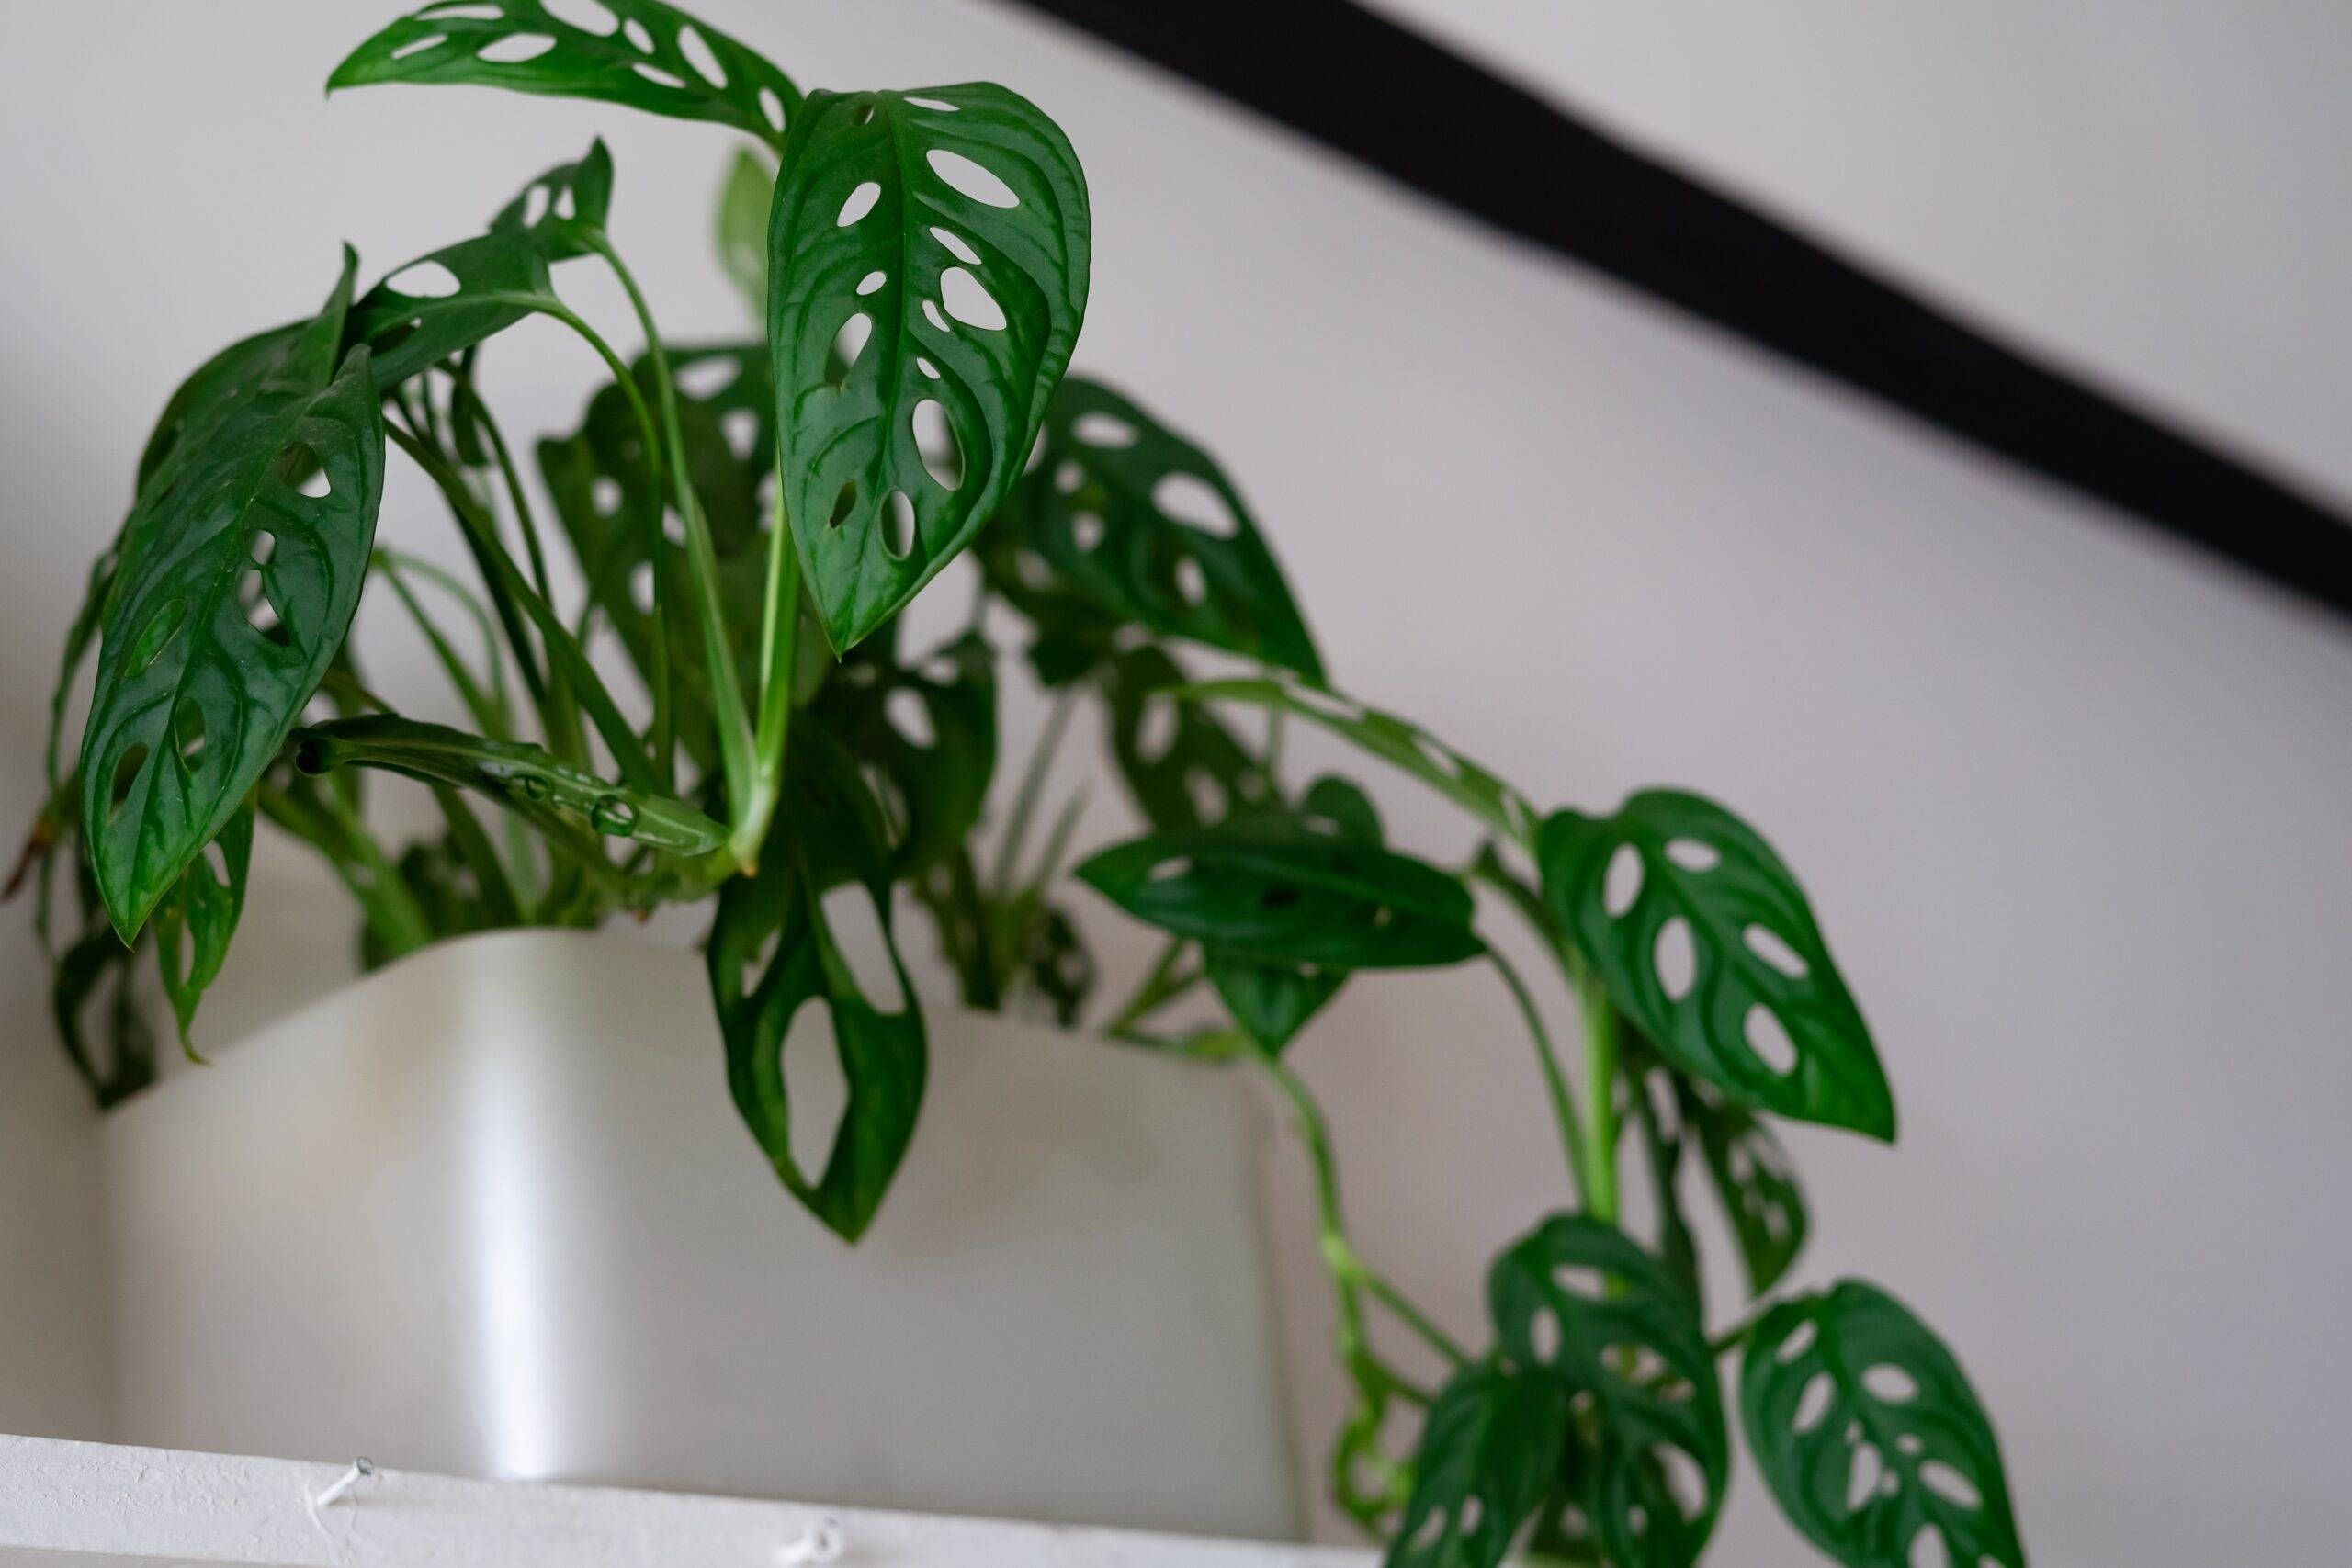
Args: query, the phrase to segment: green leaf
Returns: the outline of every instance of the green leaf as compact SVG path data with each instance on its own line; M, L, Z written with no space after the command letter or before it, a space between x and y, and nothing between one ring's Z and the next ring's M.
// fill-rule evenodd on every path
M716 220L716 243L722 268L740 291L755 317L764 321L768 299L767 238L776 175L774 166L751 149L739 149L722 186Z
M1048 118L1014 93L986 83L900 92L813 95L793 122L775 196L769 240L769 337L775 367L785 507L826 633L837 651L854 645L904 604L996 512L1030 457L1041 417L1075 344L1086 298L1091 236L1085 179L1066 138ZM917 429L936 422L952 449L924 456ZM847 330L865 333L845 369L837 369L835 344Z
M511 327L534 312L562 310L548 271L553 264L582 255L588 235L601 231L611 193L612 172L608 154L599 140L582 160L548 170L493 218L487 232L417 257L379 282L350 309L349 340L366 344L374 353L378 385L386 390Z
M1544 823L1536 852L1547 903L1620 1010L1671 1063L1746 1103L1781 1115L1848 1127L1891 1142L1895 1129L1891 1094L1866 1027L1833 962L1795 878L1759 835L1714 803L1676 791L1634 794L1611 818L1561 812Z
M1300 716L1429 784L1515 841L1532 846L1538 821L1533 808L1516 789L1406 719L1362 705L1334 693L1271 678L1251 678L1200 682L1178 688L1170 694L1188 704L1236 702Z
M1207 709L1167 701L1166 692L1183 679L1183 671L1166 649L1147 644L1114 656L1100 671L1109 709L1111 750L1119 775L1148 824L1164 832L1197 832L1278 804L1275 786L1261 760Z
M890 934L889 851L878 807L858 776L855 761L815 730L797 730L787 760L787 788L755 876L732 878L723 886L707 949L707 966L727 1050L729 1083L736 1105L786 1186L832 1230L854 1242L869 1226L913 1134L927 1072L923 1024ZM812 1180L793 1147L789 1094L782 1058L791 1023L804 1004L825 1004L848 1098L820 1176ZM821 901L828 890L855 883L872 901L897 975L898 998L867 996L838 947Z
M175 449L180 439L193 426L200 426L216 409L248 395L254 384L268 374L284 356L288 347L313 324L306 319L258 333L219 352L185 380L167 401L144 446L137 474L137 486L141 491Z
M1348 976L1346 969L1270 964L1216 950L1205 954L1204 973L1237 1024L1266 1052L1278 1054L1306 1023L1339 989Z
M776 146L802 99L787 76L758 52L661 0L596 0L614 23L603 31L572 24L537 0L439 0L386 27L354 51L329 77L328 90L391 82L480 85L532 94L605 100L658 115L726 124Z
M1690 1131L1676 1093L1680 1078L1633 1030L1620 1029L1624 1065L1620 1082L1642 1142L1658 1213L1657 1253L1704 1316L1705 1298L1697 1247L1680 1200L1680 1174Z
M1808 1211L1790 1157L1770 1127L1742 1108L1686 1079L1676 1084L1683 1126L1696 1134L1712 1179L1742 1257L1753 1295L1762 1296L1781 1280L1802 1250L1808 1230Z
M211 843L214 853L200 854L191 862L153 913L153 926L163 987L175 1015L183 1051L195 1057L190 1031L201 996L219 976L242 912L250 866L255 811L249 799Z
M112 928L101 921L78 938L57 961L51 987L52 1015L69 1055L103 1111L153 1083L156 1071L153 1029L139 1006L133 978L139 950L125 946ZM105 1055L94 1048L92 1004L98 1004L95 1021L104 1032ZM100 995L110 981L111 993Z
M676 855L706 854L725 841L726 829L692 806L662 795L612 783L572 768L536 744L484 739L447 727L388 715L368 715L305 728L295 734L295 764L302 773L315 777L347 765L372 767L478 793L532 816L562 811L605 836L626 839Z
M1846 1280L1828 1291L1784 1302L1765 1316L1749 1338L1741 1371L1742 1415L1751 1450L1769 1487L1792 1522L1822 1551L1849 1568L1898 1568L1915 1562L1915 1538L1929 1528L1940 1533L1946 1562L2021 1568L2025 1561L1991 1424L1960 1367L1940 1341L1903 1305L1871 1284Z
M1386 1568L1491 1568L1501 1562L1550 1482L1570 1416L1568 1390L1549 1377L1526 1375L1488 1365L1474 1365L1459 1371L1438 1395L1425 1423L1415 1467L1416 1479L1398 1529L1383 1560Z
M324 311L258 377L196 413L141 495L127 528L124 558L105 615L98 679L81 752L85 820L105 907L126 940L243 801L324 674L347 629L364 582L382 489L384 436L368 352L356 348L334 370L356 261L347 252L343 276Z
M1017 485L1006 506L1003 522L1059 574L1109 612L1159 632L1230 650L1321 682L1322 664L1278 566L1234 485L1208 455L1119 393L1094 381L1067 378L1047 409L1042 459Z
M1191 834L1155 834L1103 851L1079 867L1076 874L1136 918L1172 934L1259 961L1351 968L1413 967L1457 963L1485 951L1471 929L1473 908L1470 893L1457 879L1416 859L1326 835L1250 828Z
M820 694L810 712L850 750L875 769L887 787L888 818L895 828L894 874L901 878L920 878L960 850L982 814L997 758L997 713L992 649L976 634L967 634L910 670L896 659L895 626L853 650Z
M1487 1298L1504 1355L1518 1368L1552 1372L1589 1400L1597 1435L1585 1502L1586 1516L1609 1558L1619 1564L1682 1565L1694 1562L1714 1523L1728 1479L1729 1440L1716 1375L1695 1304L1661 1263L1611 1225L1582 1215L1557 1215L1504 1251L1490 1270Z

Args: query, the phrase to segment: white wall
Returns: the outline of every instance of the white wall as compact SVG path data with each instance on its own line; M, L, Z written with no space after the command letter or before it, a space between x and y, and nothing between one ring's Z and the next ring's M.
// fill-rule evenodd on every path
M1998 1417L2028 1536L2044 1562L2319 1560L2352 1523L2331 1441L2352 1372L2335 1326L2346 1279L2336 1107L2352 1089L2341 949L2352 928L2352 636L2296 605L1600 283L1486 237L1065 35L947 0L713 0L706 14L767 48L805 83L901 85L992 74L1038 97L1070 128L1096 191L1098 280L1080 363L1127 383L1229 459L1301 587L1340 684L1416 716L1549 802L1605 806L1642 782L1691 783L1736 803L1801 868L1880 1037L1905 1117L1900 1149L1801 1135L1818 1225L1808 1275L1869 1270L1949 1332ZM321 104L317 82L385 6L89 0L74 7L0 9L0 309L8 350L0 369L0 817L29 813L43 684L84 559L114 524L151 412L184 369L228 337L310 308L348 236L376 268L469 231L526 176L604 132L620 162L617 231L675 336L735 328L736 309L704 252L723 137L593 107L446 89L379 89ZM2203 193L2278 190L2229 207L2226 243L2120 146L2095 168L2146 195L2101 197L2097 265L1970 274L1978 301L2180 406L2215 410L2310 471L2352 481L2335 449L2351 317L2332 288L2277 328L2278 280L2341 242L2346 206L2326 170L2341 118L2280 134L2317 37L2251 13L2210 79L2087 68L2030 79L2095 97L2043 104L2032 143L1977 135L2006 114L1918 85L2037 50L1928 48L1885 20L1872 36L1919 54L1908 73L1872 79L1836 16L1731 33L1635 26L1633 6L1596 6L1622 52L1702 106L1746 81L1745 118L1691 113L1672 132L1788 197L1835 155L1835 220L1910 260L2021 229L1997 201L2081 128L2144 122L2200 148ZM1463 1333L1476 1333L1479 1269L1495 1246L1567 1197L1521 1041L1490 984L1453 976L1356 985L1298 1055L1330 1103L1363 1247ZM11 915L0 948L6 1177L0 1311L34 1291L0 1341L0 1427L67 1406L89 1295L43 1246L93 1223L33 967ZM585 356L546 333L492 362L511 426L568 423L586 389ZM1281 1193L1300 1399L1318 1448L1337 1399L1295 1184ZM1743 1564L1805 1562L1744 1476L1720 1555ZM1837 190L1905 187L1930 132L1943 201L1910 231ZM1382 784L1394 824L1433 853L1470 841L1432 800ZM1834 68L1849 135L1762 135L1804 118ZM384 526L404 543L442 531L403 475ZM2115 10L2075 0L2073 26L2114 25ZM2154 22L2117 44L2164 54Z

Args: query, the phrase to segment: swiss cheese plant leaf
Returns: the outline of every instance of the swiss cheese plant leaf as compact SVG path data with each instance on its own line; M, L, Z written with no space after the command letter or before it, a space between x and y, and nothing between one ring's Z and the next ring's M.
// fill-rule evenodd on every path
M1930 1529L1941 1535L1942 1562L2022 1568L2024 1557L1991 1424L1955 1359L1930 1330L1891 1296L1866 1282L1850 1280L1777 1305L1759 1322L1747 1342L1741 1372L1742 1420L1760 1472L1789 1519L1823 1551L1849 1568L1899 1568L1917 1562L1916 1538Z
M367 766L477 793L536 817L559 812L605 836L625 839L672 853L690 855L707 852L725 841L727 829L695 807L667 795L617 784L579 771L533 743L487 739L446 727L389 715L366 715L305 728L295 734L295 766L315 777L343 767Z
M1752 1293L1760 1297L1781 1281L1801 1251L1808 1231L1808 1211L1791 1159L1771 1128L1743 1108L1727 1101L1709 1089L1683 1080L1677 1085L1683 1127L1695 1134L1743 1260Z
M783 806L754 876L732 878L723 886L707 949L707 966L726 1046L729 1083L738 1109L786 1186L828 1226L853 1242L869 1226L913 1134L928 1067L923 1025L890 933L890 851L879 812L851 758L818 731L795 731ZM812 1158L794 1146L784 1055L791 1024L805 1005L824 1004L848 1095L821 1173L811 1177ZM876 996L861 984L837 941L823 901L825 894L845 886L871 902L888 950L895 996Z
M1199 682L1180 688L1172 694L1188 703L1240 703L1300 716L1433 787L1517 843L1533 844L1537 815L1522 795L1492 773L1439 741L1427 731L1403 718L1360 705L1331 692L1273 678L1246 678Z
M582 26L537 0L438 0L386 27L354 51L329 77L328 90L394 82L479 85L538 95L605 100L662 116L720 123L778 145L801 96L786 74L755 51L661 0L598 0L562 7L571 16L587 15L603 25Z
M1223 649L1321 681L1321 663L1283 575L1235 486L1209 456L1117 391L1073 376L1064 380L1047 409L1041 461L1015 487L1002 522L1069 581L1112 613L1162 633Z
M1473 906L1468 889L1449 874L1401 854L1318 833L1260 830L1253 826L1215 832L1152 835L1101 852L1078 868L1077 875L1139 920L1232 954L1265 962L1350 968L1415 967L1457 963L1485 951L1471 927Z
M992 651L977 634L967 634L910 669L897 659L894 626L851 652L820 693L811 710L852 752L869 763L885 787L894 840L893 873L901 878L920 878L958 852L981 816L997 757L997 713Z
M218 353L186 378L167 401L144 446L137 474L137 487L142 490L190 427L202 425L209 412L266 373L284 355L288 346L312 324L307 320L284 324L241 340Z
M115 1105L153 1082L156 1072L153 1032L138 1001L134 978L140 951L125 945L111 927L101 921L76 939L57 960L51 988L52 1016L69 1055L102 1110Z
M775 368L783 500L814 602L835 649L847 649L897 611L992 517L1029 459L1041 418L1075 344L1086 297L1091 238L1086 182L1067 140L1049 118L1017 95L989 84L967 84L911 92L814 93L791 126L774 200L769 240L769 335Z
M1696 1304L1663 1265L1614 1227L1585 1215L1555 1215L1502 1253L1489 1272L1488 1303L1504 1356L1526 1371L1548 1371L1574 1388L1595 1419L1584 1513L1611 1562L1682 1566L1694 1562L1715 1521L1729 1473L1729 1442L1720 1390Z
M548 170L493 218L487 232L417 257L370 288L352 308L348 331L352 341L368 344L374 355L378 385L388 390L432 366L481 343L536 311L561 309L548 271L552 264L581 255L585 235L601 229L611 193L613 170L600 141L582 161Z
M367 570L382 490L384 437L368 353L356 348L335 368L355 265L347 256L343 277L323 312L277 357L195 416L137 500L105 619L98 680L81 753L84 820L100 891L112 922L127 939L243 801L326 671L351 622Z
M1570 1419L1570 1390L1554 1379L1487 1365L1473 1365L1457 1371L1431 1405L1420 1438L1412 1489L1400 1524L1384 1558L1385 1568L1491 1568L1501 1562L1551 1481Z
M1559 812L1543 825L1537 856L1548 905L1617 1006L1670 1062L1746 1104L1792 1118L1844 1126L1891 1141L1894 1129L1894 1107L1870 1034L1792 874L1760 836L1721 807L1690 794L1658 790L1635 794L1611 818Z
M722 267L741 294L755 318L764 321L768 299L767 240L775 175L773 165L751 149L740 149L729 168L717 209L716 243Z
M1148 822L1162 831L1195 832L1276 804L1275 786L1261 759L1207 708L1170 701L1166 691L1182 680L1182 671L1166 649L1148 644L1114 655L1099 671L1107 700L1111 750L1121 779Z
M182 1047L193 1056L191 1028L201 997L220 974L243 905L254 837L254 809L250 800L233 815L208 851L191 862L154 912L153 922L162 984L175 1016Z

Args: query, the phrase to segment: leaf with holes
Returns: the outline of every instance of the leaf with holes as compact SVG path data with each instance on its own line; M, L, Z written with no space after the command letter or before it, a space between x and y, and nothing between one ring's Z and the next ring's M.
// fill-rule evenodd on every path
M571 767L534 743L486 739L447 727L384 714L370 714L305 728L295 734L294 765L303 773L317 777L345 767L370 767L473 792L535 817L562 812L602 835L627 840L674 854L701 855L725 842L726 829L699 810L671 796L611 783Z
M1059 574L1112 613L1162 633L1224 649L1322 682L1321 663L1283 575L1234 485L1210 457L1118 392L1074 376L1065 380L1047 409L1041 461L1015 487L1002 522Z
M1259 961L1349 968L1418 967L1458 963L1485 951L1472 929L1472 896L1457 878L1416 859L1324 834L1261 829L1254 825L1213 832L1152 835L1103 851L1079 867L1076 874L1134 917L1168 932Z
M192 861L153 914L162 984L175 1016L183 1051L195 1057L190 1031L202 995L219 976L242 912L250 865L255 811L249 799L212 842L220 863L216 870L211 852Z
M584 234L601 229L611 191L612 169L599 140L585 158L543 174L493 219L487 232L417 257L375 285L350 309L349 338L372 349L379 386L386 389L495 335L535 312L560 310L549 271L551 264L581 255ZM535 194L546 197L546 209L535 218Z
M849 750L876 768L886 784L895 838L894 874L900 878L919 877L944 863L963 845L982 814L996 760L997 715L992 651L977 633L967 634L910 670L895 656L896 625L851 652L820 692L810 710Z
M1505 1251L1489 1271L1488 1303L1504 1355L1520 1369L1551 1372L1590 1399L1599 1434L1584 1506L1589 1520L1611 1562L1679 1566L1694 1562L1713 1525L1728 1478L1729 1445L1719 1385L1696 1305L1662 1264L1612 1226L1582 1215L1556 1215Z
M81 752L83 811L99 887L111 919L127 939L241 805L323 676L348 627L365 578L382 489L384 438L368 353L355 348L335 369L356 260L347 252L342 278L323 312L255 380L192 421L141 495L127 529L123 560L105 618L97 684Z
M828 636L837 651L854 646L900 607L992 517L1029 460L1040 421L1076 342L1087 291L1091 234L1086 182L1059 128L1023 98L992 84L970 84L904 93L814 94L791 126L771 215L769 334L775 368L785 509Z
M1331 692L1268 677L1198 682L1177 689L1171 694L1187 703L1238 702L1302 716L1430 785L1517 842L1532 845L1536 828L1535 810L1515 788L1408 720L1364 706Z
M1544 822L1537 848L1545 897L1570 938L1627 1017L1672 1064L1746 1103L1788 1117L1845 1126L1891 1142L1895 1128L1892 1097L1867 1029L1834 964L1797 881L1760 836L1721 807L1688 793L1651 790L1632 795L1613 817L1596 818L1564 810Z
M766 58L729 36L659 0L438 0L384 28L356 49L329 76L328 90L386 83L478 85L532 94L603 100L663 116L726 124L777 146L802 99L795 85Z
M1279 1053L1315 1013L1329 1002L1347 978L1348 970L1335 967L1268 964L1214 948L1204 954L1204 974L1238 1025L1265 1052ZM1312 782L1293 810L1295 820L1306 828L1377 849L1384 840L1377 810L1358 785L1338 775L1324 775Z
M1802 1250L1808 1230L1808 1211L1790 1157L1770 1127L1743 1108L1726 1101L1712 1090L1684 1079L1676 1084L1684 1126L1695 1133L1747 1270L1752 1294L1761 1297L1781 1280Z
M707 950L707 968L726 1045L729 1084L737 1107L787 1188L836 1233L854 1242L869 1226L914 1132L928 1063L922 1021L890 933L889 849L878 808L858 775L855 761L816 731L799 731L786 761L791 776L756 875L730 879L722 889ZM783 1065L790 1026L804 1004L824 1003L848 1095L821 1176L810 1180L793 1147L789 1091ZM838 942L823 904L825 894L846 885L871 900L895 977L896 998L874 997L861 985Z
M1183 680L1183 672L1165 649L1147 644L1114 657L1100 671L1109 710L1111 749L1120 777L1148 821L1161 831L1195 832L1276 805L1275 787L1261 761L1208 710L1170 701L1166 692Z
M1415 1481L1402 1520L1383 1560L1386 1568L1491 1568L1501 1562L1550 1482L1570 1416L1568 1390L1551 1378L1475 1364L1455 1373L1430 1408L1415 1463Z
M1898 1568L1914 1562L1917 1537L1930 1529L1940 1534L1945 1562L2022 1568L2024 1560L1993 1427L1959 1365L1940 1341L1903 1305L1872 1285L1851 1280L1778 1305L1761 1320L1749 1338L1740 1375L1744 1427L1758 1468L1787 1517L1813 1542L1848 1568Z
M716 245L722 267L741 293L755 317L764 321L768 300L767 240L771 208L776 179L775 167L751 149L740 149L730 166L720 194L716 219Z
M1691 1132L1676 1092L1680 1077L1628 1027L1622 1031L1623 1067L1620 1082L1628 1105L1620 1123L1629 1119L1638 1127L1657 1213L1657 1253L1704 1316L1705 1298L1697 1247L1680 1199L1680 1174Z

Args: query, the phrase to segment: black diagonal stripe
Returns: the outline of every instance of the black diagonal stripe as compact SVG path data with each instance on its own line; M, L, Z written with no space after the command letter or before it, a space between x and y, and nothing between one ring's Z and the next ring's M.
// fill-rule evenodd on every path
M2352 525L2315 500L2013 349L1743 204L1628 148L1512 84L1348 0L1019 0L1189 78L1502 231L1554 249L1838 378L2084 493L2106 502L2342 613L2352 614Z

